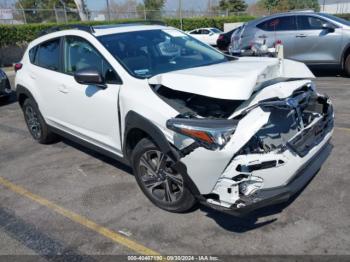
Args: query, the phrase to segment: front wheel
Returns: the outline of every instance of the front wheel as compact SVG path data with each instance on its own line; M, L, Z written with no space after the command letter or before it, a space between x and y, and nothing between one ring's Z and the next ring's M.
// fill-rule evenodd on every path
M142 139L136 146L132 155L132 160L134 173L139 186L145 195L157 206L167 211L180 213L188 211L195 205L196 201L194 197L188 189L183 175L172 169L173 161L166 155L152 142L148 139Z

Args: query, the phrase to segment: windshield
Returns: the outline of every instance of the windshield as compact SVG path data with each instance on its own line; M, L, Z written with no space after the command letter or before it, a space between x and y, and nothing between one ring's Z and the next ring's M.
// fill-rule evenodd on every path
M333 20L337 22L345 25L350 26L350 21L344 19L328 14L324 13L320 13L320 15L329 19Z
M166 29L162 30L151 30L120 33L98 37L99 40L118 61L127 69L129 73L139 78L149 78L155 75L172 71L209 65L228 61L225 55L188 35L181 32L175 29Z
M216 28L211 28L211 31L215 33L222 33L222 31Z

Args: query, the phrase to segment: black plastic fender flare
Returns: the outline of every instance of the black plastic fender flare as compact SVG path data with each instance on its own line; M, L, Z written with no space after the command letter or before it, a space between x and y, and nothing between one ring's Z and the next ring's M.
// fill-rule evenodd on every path
M137 113L133 111L129 111L125 118L125 128L123 144L123 152L126 158L127 156L127 148L126 143L129 132L134 129L138 129L144 132L149 135L153 142L160 148L162 152L168 155L175 163L173 167L174 169L183 175L187 185L192 194L198 198L200 198L200 193L198 189L188 174L186 165L180 161L180 155L170 144L161 130L149 120Z

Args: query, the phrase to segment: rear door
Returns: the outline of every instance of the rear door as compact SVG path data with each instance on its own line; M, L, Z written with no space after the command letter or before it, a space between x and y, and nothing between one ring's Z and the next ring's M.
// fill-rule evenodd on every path
M317 16L309 15L298 15L297 18L298 32L296 36L295 43L295 54L290 58L310 64L315 63L337 63L340 59L340 54L339 50L341 46L342 38L342 29L334 25L335 29L334 30L323 29L323 24L330 22Z
M35 47L30 50L30 58L32 63L28 70L30 76L35 84L35 86L39 91L38 103L40 106L40 110L48 123L53 121L55 122L64 117L64 107L60 101L59 84L62 75L61 70L60 50L61 38L56 38L44 42Z
M273 47L277 41L282 41L284 48L284 52L285 58L290 58L294 56L295 48L295 40L297 31L296 21L296 17L293 15L277 17L275 17L264 21L257 25L258 30L255 35L255 39L252 41L259 41L266 40L267 46L269 47Z

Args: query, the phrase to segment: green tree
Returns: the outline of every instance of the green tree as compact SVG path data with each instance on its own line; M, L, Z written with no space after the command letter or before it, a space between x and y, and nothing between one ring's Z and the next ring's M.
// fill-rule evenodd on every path
M247 9L247 5L245 1L243 0L220 0L219 5L220 9L223 10L227 10L230 12L241 12L246 10Z
M74 0L18 0L16 3L16 7L20 9L29 9L25 11L26 19L28 23L54 22L56 22L58 16L60 17L65 16L63 11L59 11L55 12L54 9L61 10L65 7L67 11L67 20L83 20L80 14L83 11L86 15L88 12L86 5L86 2L83 0L78 1ZM80 3L79 5L76 3Z
M164 6L165 2L165 0L143 0L143 4L139 4L137 7L138 13L139 13L141 17L146 17L144 18L148 19L152 20L161 18L161 11Z
M266 8L270 13L283 12L298 9L312 9L316 11L320 11L320 6L318 0L260 0L258 3L262 6Z

